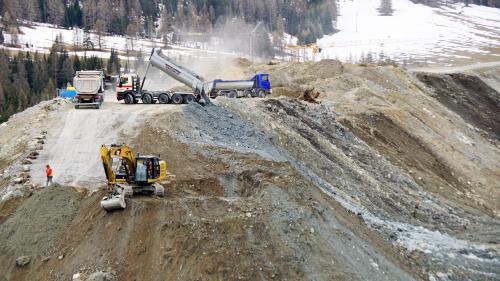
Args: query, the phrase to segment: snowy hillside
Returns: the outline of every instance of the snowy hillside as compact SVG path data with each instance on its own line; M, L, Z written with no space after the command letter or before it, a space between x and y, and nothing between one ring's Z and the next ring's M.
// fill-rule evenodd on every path
M381 53L397 61L413 61L431 63L451 64L458 61L477 60L479 55L484 60L495 60L500 59L500 9L472 5L465 7L461 4L439 8L434 8L414 3L408 0L392 0L392 16L381 16L379 10L382 1L376 0L355 0L351 1L339 0L339 15L336 28L340 31L317 41L322 49L321 58L338 58L344 61L358 61L369 54L376 59Z
M19 27L22 33L17 35L17 42L18 48L8 47L4 47L9 49L44 53L48 53L53 43L58 40L66 45L70 50L77 46L82 50L86 40L92 43L96 50L90 51L71 51L71 54L91 56L94 55L98 57L109 58L111 49L117 50L121 54L120 58L126 58L126 54L127 50L140 51L145 54L149 54L152 48L164 47L164 45L160 39L131 39L127 37L118 35L101 37L101 52L99 49L99 39L98 35L94 33L84 34L83 30L78 28L70 29L55 27L51 25L42 23L33 23L30 27L24 26ZM190 48L189 43L182 46L173 46L173 50L170 51L169 55L181 55L200 51L206 54L215 53L222 53L228 55L235 55L231 53L206 50L201 50L197 48ZM13 42L10 34L4 33L5 43L9 43Z
M437 8L414 3L408 0L398 0L386 1L392 5L380 7L384 1L376 0L339 0L338 5L339 15L336 24L337 33L318 39L318 45L323 49L316 59L338 59L345 62L360 62L366 59L379 60L385 58L407 63L439 64L444 66L474 62L496 61L500 59L500 9L474 5L468 7L458 4ZM90 41L97 50L99 40L96 34L84 34L83 29L70 29L56 28L48 24L36 23L31 27L21 26L21 34L17 35L17 43L23 51L48 52L54 41L59 37L70 49L76 46L82 47L86 41ZM141 51L146 54L150 52L151 48L163 46L160 39L132 39L122 36L102 36L101 43L102 51L72 52L73 54L104 57L109 57L111 48L118 50L123 59L127 50ZM205 43L191 42L202 49L175 46L172 55L196 52L211 53L226 53L218 51L216 46L210 46ZM296 55L312 59L311 51L302 51L299 53L291 52L292 57ZM296 44L296 38L286 35L287 44ZM13 41L11 35L4 33L6 44ZM380 15L382 9L386 11L385 16ZM232 54L244 57L245 54Z

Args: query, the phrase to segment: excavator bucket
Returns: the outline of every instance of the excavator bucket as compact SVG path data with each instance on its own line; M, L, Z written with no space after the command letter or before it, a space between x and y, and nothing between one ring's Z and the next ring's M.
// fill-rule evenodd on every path
M115 193L111 195L104 197L101 201L101 206L104 210L109 211L111 211L119 209L125 209L126 207L125 196L125 192L121 192Z

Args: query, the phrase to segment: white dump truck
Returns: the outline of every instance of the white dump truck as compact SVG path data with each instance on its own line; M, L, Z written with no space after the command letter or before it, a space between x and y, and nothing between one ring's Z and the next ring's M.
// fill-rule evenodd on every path
M73 80L73 85L77 92L75 106L76 110L77 109L83 106L87 106L94 107L99 109L104 100L104 72L101 70L84 70L82 71L77 71Z

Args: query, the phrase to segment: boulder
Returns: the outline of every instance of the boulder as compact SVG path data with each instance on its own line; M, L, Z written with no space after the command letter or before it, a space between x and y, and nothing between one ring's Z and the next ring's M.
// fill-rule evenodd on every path
M116 280L115 276L112 273L108 272L104 272L100 271L92 274L85 280L88 281L114 281Z
M26 179L22 177L18 177L14 179L13 182L13 183L18 184L22 184Z
M30 263L31 259L31 257L27 256L21 256L16 259L16 266L22 267L28 265Z

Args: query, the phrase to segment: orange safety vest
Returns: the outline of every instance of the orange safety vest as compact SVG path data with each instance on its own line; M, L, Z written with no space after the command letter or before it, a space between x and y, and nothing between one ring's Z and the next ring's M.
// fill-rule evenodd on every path
M52 169L50 166L48 169L47 167L46 173L47 177L52 177Z

